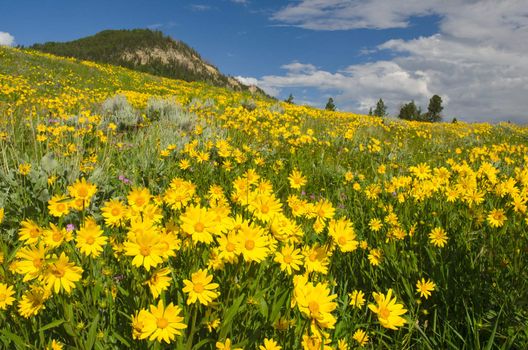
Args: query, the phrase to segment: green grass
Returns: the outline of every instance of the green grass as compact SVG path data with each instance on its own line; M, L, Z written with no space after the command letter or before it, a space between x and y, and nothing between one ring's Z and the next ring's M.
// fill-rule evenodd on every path
M25 282L10 268L22 244L17 235L22 220L32 219L41 226L74 224L77 229L87 216L94 216L106 235L121 243L126 239L127 227L117 229L106 226L100 212L106 201L115 197L125 201L132 187L146 187L155 195L162 195L176 176L196 185L195 202L208 205L206 198L211 184L223 187L232 217L240 215L270 231L267 224L256 219L248 208L232 199L234 181L251 168L272 184L275 196L281 201L283 214L302 229L303 235L297 246L306 249L316 243L326 246L332 243L326 228L320 235L313 230L314 219L293 216L286 199L293 193L313 204L323 197L333 203L336 218L347 217L353 222L358 241L366 241L369 248L331 254L328 274L310 273L310 282L324 282L337 297L335 328L326 330L333 349L342 338L353 348L357 345L351 334L360 327L368 332L370 340L366 348L441 349L522 349L528 345L527 213L514 208L514 199L528 200L528 129L513 125L411 123L301 107L199 84L159 78L116 67L77 62L26 51L0 48L0 85L10 88L0 90L0 206L6 213L0 228L0 246L4 258L0 281L14 286L16 302L0 313L0 340L5 348L44 348L53 338L74 349L140 348L215 349L215 343L229 338L240 347L255 349L267 338L273 338L285 349L299 349L310 320L291 304L293 289L292 277L281 271L271 255L261 263L238 262L210 272L220 287L217 302L209 306L187 305L182 282L198 269L207 267L217 243L192 245L189 238L179 232L182 248L162 265L171 268L172 282L161 298L181 306L187 329L171 346L132 338L131 314L156 302L144 284L152 273L131 265L131 258L114 254L117 246L107 245L101 257L91 260L77 251L74 240L52 251L65 253L85 271L71 294L53 295L39 314L26 320L16 312L18 300L34 281ZM407 310L405 326L396 331L381 327L376 316L365 306L357 310L348 305L348 293L355 289L365 291L366 304L374 303L372 292L386 293L390 287ZM67 187L82 177L97 185L97 193L85 211L74 211L61 219L49 215L48 202L53 195L67 193ZM112 130L101 106L104 100L123 93L139 115L146 115L139 126ZM385 219L392 211L407 234L403 241L388 237L393 227L386 223L379 233L368 228L371 218ZM437 176L420 181L409 168L425 162L432 169L447 168L450 181L434 185ZM175 105L173 116L158 119L147 113L148 97L167 99ZM429 299L420 299L414 284L422 277L434 281L437 287ZM428 235L434 227L444 227L449 238L444 248L431 245ZM308 178L302 192L289 187L288 175L297 168ZM178 227L182 212L161 204L163 228L173 221ZM505 209L506 220L501 228L493 228L487 218L492 209ZM464 198L473 183L484 196L482 203L470 205ZM372 266L367 258L371 248L380 248L384 255L380 266ZM497 171L497 181L491 181L483 165L490 163ZM227 140L232 153L224 157L217 141ZM190 130L184 130L173 120L192 119ZM27 177L19 173L18 166L24 162L32 165ZM450 203L445 192L458 187L458 198ZM364 189L378 187L380 194L370 199ZM290 328L278 330L278 319L289 319ZM206 324L218 318L221 326L210 332ZM210 159L200 162L197 152L207 153ZM190 161L189 169L180 168L181 159ZM400 179L407 184L397 189L392 184ZM160 153L170 145L175 146L165 157ZM387 168L384 174L377 171L382 164Z

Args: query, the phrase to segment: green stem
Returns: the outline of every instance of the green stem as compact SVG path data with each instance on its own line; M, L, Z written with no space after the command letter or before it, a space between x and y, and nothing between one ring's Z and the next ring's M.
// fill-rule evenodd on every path
M193 313L192 317L190 333L189 332L188 340L186 345L186 349L188 350L192 350L193 345L193 341L194 335L196 331L196 321L198 309L198 305L194 304L192 308L193 308Z

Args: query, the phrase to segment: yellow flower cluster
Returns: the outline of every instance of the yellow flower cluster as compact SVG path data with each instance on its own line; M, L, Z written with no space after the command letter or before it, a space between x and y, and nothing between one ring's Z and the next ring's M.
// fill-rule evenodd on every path
M451 310L465 310L465 302L452 297L470 298L479 289L482 276L505 284L485 291L498 300L523 300L521 282L526 276L524 256L528 238L528 128L508 124L426 123L399 121L287 104L259 96L141 74L118 67L56 57L20 49L0 48L0 148L5 151L0 158L0 261L7 267L0 270L0 309L5 311L11 332L40 348L97 344L95 348L158 347L163 343L188 348L198 344L219 349L348 349L356 346L397 347L418 337L415 326L440 345L447 341L431 330L428 308L445 317L449 327L456 327L467 314L451 314ZM101 106L117 95L124 97L132 124L120 123L121 116ZM470 347L447 327L441 334L455 334L450 341L462 347ZM463 291L456 281L476 281ZM508 325L520 334L525 323ZM159 100L165 109L149 114ZM494 304L489 315L504 306Z

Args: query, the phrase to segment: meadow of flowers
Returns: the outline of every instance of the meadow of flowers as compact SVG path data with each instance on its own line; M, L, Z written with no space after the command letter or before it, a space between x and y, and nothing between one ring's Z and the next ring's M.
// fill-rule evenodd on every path
M351 349L355 348L494 349L524 348L528 347L528 128L509 124L415 123L309 108L199 84L161 78L113 67L9 48L0 48L0 309L0 348L13 349Z

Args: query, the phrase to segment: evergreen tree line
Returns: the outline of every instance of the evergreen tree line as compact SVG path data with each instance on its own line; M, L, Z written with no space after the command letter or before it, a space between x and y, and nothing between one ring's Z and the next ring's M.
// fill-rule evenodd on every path
M437 95L433 95L430 99L427 111L423 113L421 107L416 105L414 101L402 105L397 117L401 119L428 122L439 122L443 119L441 113L443 109L441 96ZM384 117L388 116L387 108L382 98L379 98L374 109L371 107L368 114L370 116L375 116ZM336 106L332 97L330 97L325 107L326 110L334 111L336 110ZM293 104L294 97L291 93L285 101L287 103ZM456 119L452 120L456 122Z

